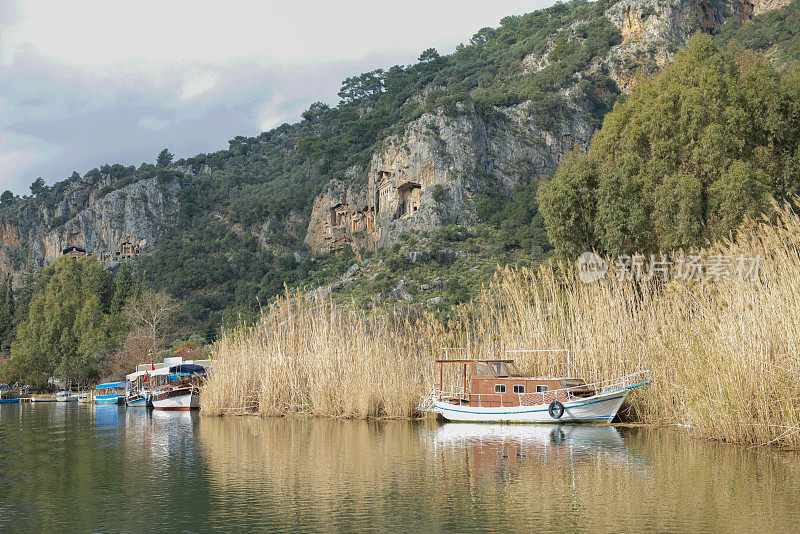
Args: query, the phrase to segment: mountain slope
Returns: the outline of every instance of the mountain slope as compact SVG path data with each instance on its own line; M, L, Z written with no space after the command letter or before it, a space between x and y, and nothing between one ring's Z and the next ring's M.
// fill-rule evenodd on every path
M108 165L41 190L35 198L11 200L1 207L0 266L17 274L38 269L71 244L99 256L110 252L106 265L117 265L116 250L126 242L140 245L136 271L154 287L167 290L183 301L183 320L198 329L217 324L226 316L252 312L288 285L325 285L338 280L353 259L368 257L375 250L400 244L403 254L414 252L408 237L424 231L432 235L454 224L478 227L469 246L498 251L501 262L518 258L534 261L549 249L534 199L537 180L553 171L566 152L587 149L605 114L637 78L665 66L695 30L771 51L778 59L796 54L792 22L799 2L747 24L751 18L790 3L784 0L753 2L734 0L603 0L562 4L530 14L504 18L498 28L484 28L448 57L427 49L416 64L369 72L344 80L337 107L316 103L304 113L302 121L251 137L236 137L226 150L138 168ZM403 276L387 270L384 290ZM764 40L749 28L774 28ZM101 203L113 191L125 200ZM446 297L455 301L466 296L456 291Z

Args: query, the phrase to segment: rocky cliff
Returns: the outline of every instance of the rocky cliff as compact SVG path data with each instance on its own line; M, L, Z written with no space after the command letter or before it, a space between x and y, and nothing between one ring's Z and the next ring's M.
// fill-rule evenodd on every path
M0 213L0 272L12 274L17 282L23 272L33 272L64 254L79 255L94 255L105 265L112 266L123 260L133 260L159 244L167 233L177 226L179 213L178 183L174 178L161 184L158 178L145 179L103 194L110 187L111 178L106 176L97 183L72 185L59 199L45 198L33 198L23 200Z
M353 168L347 173L348 181L333 181L315 200L305 241L313 252L340 252L346 247L373 249L395 243L401 233L411 230L428 230L452 223L468 223L474 220L475 202L482 193L493 188L510 188L523 177L541 177L552 171L566 152L577 149L586 150L597 126L578 93L578 84L583 77L599 73L610 76L621 92L629 92L638 75L645 75L665 65L696 31L715 33L731 18L742 25L755 16L788 4L792 0L620 0L605 10L604 17L620 32L620 41L603 58L590 64L585 71L575 73L574 85L559 92L564 104L556 116L537 111L528 103L505 108L496 107L491 117L478 113L471 105L461 104L453 117L442 112L428 113L407 125L403 134L388 137L365 169ZM524 73L538 72L549 65L558 42L581 42L581 28L588 21L578 20L554 33L545 51L526 56L521 62Z
M367 169L350 169L351 184L334 181L315 201L306 241L314 252L339 252L348 244L358 248L377 248L394 243L400 234L409 230L430 230L446 224L471 222L474 218L474 201L481 193L498 187L506 188L516 183L524 176L542 176L555 166L561 154L576 148L586 149L594 129L586 111L571 104L562 112L556 128L544 128L539 117L529 112L526 105L499 109L490 120L480 117L473 106L460 105L457 116L448 116L442 112L426 114L409 124L402 136L396 135L386 139L381 150L374 155Z

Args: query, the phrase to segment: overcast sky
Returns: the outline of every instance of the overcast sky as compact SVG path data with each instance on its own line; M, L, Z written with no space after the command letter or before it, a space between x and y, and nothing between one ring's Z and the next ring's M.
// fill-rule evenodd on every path
M286 122L295 122L310 103L320 99L334 106L342 78L372 69L413 62L421 51L432 46L447 54L482 27L497 26L503 16L528 12L555 3L551 0L407 0L400 2L371 1L171 0L0 0L0 188L27 195L31 181L41 175L49 184L105 163L139 164L151 160L166 146L179 158L226 148L228 140L238 135L252 136Z

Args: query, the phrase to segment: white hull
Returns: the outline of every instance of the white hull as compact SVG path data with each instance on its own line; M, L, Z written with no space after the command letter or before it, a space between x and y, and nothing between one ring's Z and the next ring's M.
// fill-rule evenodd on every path
M183 395L173 396L162 399L153 398L152 401L153 408L157 410L165 410L184 411L199 408L199 395L196 393L190 393Z
M612 422L627 395L627 389L589 397L563 403L564 409L563 415L557 419L551 417L548 410L549 404L526 406L502 407L477 407L466 405L459 405L438 401L433 402L434 410L450 421L471 422L547 423Z

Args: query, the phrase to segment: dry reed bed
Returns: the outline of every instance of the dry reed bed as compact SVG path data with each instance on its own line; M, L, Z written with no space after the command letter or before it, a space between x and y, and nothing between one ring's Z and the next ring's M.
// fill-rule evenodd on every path
M412 417L416 400L434 384L434 358L442 355L441 347L464 347L470 356L501 357L508 350L568 348L572 356L572 372L591 381L613 377L646 368L652 369L652 384L631 394L629 415L642 422L690 425L697 435L751 444L777 443L789 447L800 447L800 368L795 350L800 340L800 218L781 209L770 223L749 223L734 240L700 252L704 255L762 257L758 281L729 279L692 281L619 281L613 275L591 285L578 281L574 269L548 265L534 270L501 269L475 302L459 307L449 318L439 318L427 312L397 308L365 310L335 305L331 300L292 293L269 308L256 326L225 333L214 346L215 370L202 396L203 411L210 414L241 413L280 414L299 412L319 415L357 417ZM557 353L523 353L514 356L525 373L550 374L566 372L564 355Z

